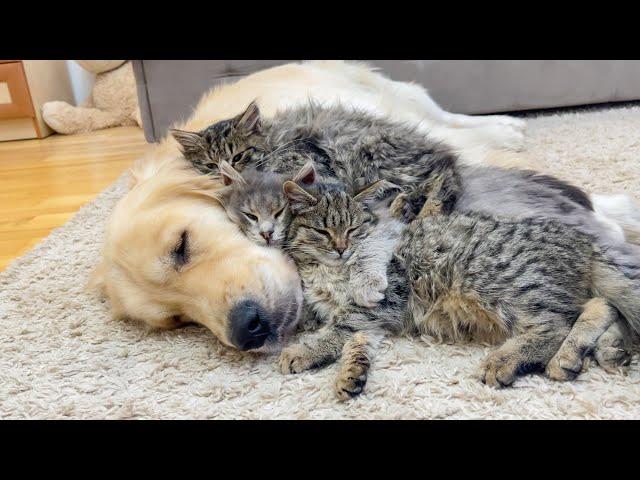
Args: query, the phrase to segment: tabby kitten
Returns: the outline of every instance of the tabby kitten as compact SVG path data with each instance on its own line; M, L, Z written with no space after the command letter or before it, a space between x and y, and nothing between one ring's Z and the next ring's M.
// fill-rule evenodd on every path
M447 340L481 340L501 345L482 362L479 375L484 383L496 387L510 386L517 376L529 372L546 370L547 375L558 380L571 380L581 369L583 357L601 334L618 320L618 310L636 330L640 330L640 280L627 277L616 264L602 254L592 237L552 220L528 219L516 222L503 221L477 214L438 215L417 219L404 230L387 272L389 283L384 300L375 308L363 308L354 304L343 286L347 274L345 261L339 262L346 249L342 239L351 238L350 248L357 250L377 220L365 203L379 187L379 182L353 198L338 188L319 185L306 189L292 182L285 182L285 192L291 205L292 219L287 238L288 250L296 263L304 286L306 315L319 316L326 325L282 350L279 362L282 373L296 373L343 359L335 390L344 399L362 392L377 343L386 333L423 332Z
M242 175L225 161L220 161L219 168L225 187L218 191L215 195L222 205L231 221L235 223L245 235L256 244L274 247L282 247L290 220L290 212L282 188L285 178L280 175L248 169ZM315 179L315 170L309 164L294 176L293 181L305 184L311 184Z
M303 337L302 343L285 348L278 362L283 373L294 373L328 364L342 357L341 370L334 387L339 398L346 399L362 392L375 347L388 330L398 334L402 328L401 318L405 309L408 293L405 278L397 271L391 271L384 277L388 283L381 302L374 308L363 307L355 303L352 290L348 286L354 275L352 259L364 252L392 252L394 244L399 237L400 223L379 217L374 206L395 186L385 181L378 181L352 197L338 184L317 184L304 188L295 182L287 181L283 187L291 209L292 220L287 234L286 249L295 262L302 281L304 298L302 321L308 324L323 324L320 329ZM387 232L380 236L376 235L379 231Z
M217 173L220 160L224 160L240 170L252 161L259 151L262 140L262 124L257 104L253 101L244 112L232 118L220 121L198 132L192 132L175 129L170 130L171 134L179 144L185 159L202 173Z
M254 157L258 157L263 138L262 131L262 122L260 118L260 112L255 102L251 102L245 111L235 117L217 122L198 132L188 132L184 130L170 129L171 134L178 143L186 160L202 173L217 173L220 161L224 160L239 170L252 163Z

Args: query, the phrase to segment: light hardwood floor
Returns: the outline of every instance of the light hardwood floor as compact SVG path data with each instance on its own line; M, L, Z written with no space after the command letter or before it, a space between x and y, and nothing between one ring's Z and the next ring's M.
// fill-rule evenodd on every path
M48 235L51 230L67 222L81 206L91 200L120 176L145 149L147 145L142 130L136 127L119 127L78 135L55 135L42 139L5 142L0 142L0 270L4 269L11 260L22 255Z

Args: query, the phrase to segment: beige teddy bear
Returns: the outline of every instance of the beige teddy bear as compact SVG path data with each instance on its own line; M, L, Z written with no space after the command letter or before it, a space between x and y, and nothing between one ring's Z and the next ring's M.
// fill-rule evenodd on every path
M78 60L77 63L84 69L96 74L95 83L91 94L83 104L77 107L61 101L56 101L45 103L42 108L43 119L56 132L64 134L71 134L85 132L123 125L135 125L142 126L136 90L136 85L131 62L122 60Z

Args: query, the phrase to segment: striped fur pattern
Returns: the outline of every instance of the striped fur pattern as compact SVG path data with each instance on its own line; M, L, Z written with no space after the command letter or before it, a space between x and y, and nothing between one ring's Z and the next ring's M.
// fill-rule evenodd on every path
M416 328L444 339L482 339L492 343L505 342L486 359L481 369L481 379L492 386L509 386L519 374L545 369L560 347L576 321L583 313L589 316L599 311L598 319L605 318L604 330L618 318L607 305L613 305L636 330L640 331L640 280L626 276L624 268L612 262L594 242L593 238L554 220L526 219L516 222L502 221L479 214L456 214L449 216L440 215L415 221L405 231L397 251L397 258L406 269L412 291L409 301L409 310ZM602 297L595 306L591 300L595 297Z

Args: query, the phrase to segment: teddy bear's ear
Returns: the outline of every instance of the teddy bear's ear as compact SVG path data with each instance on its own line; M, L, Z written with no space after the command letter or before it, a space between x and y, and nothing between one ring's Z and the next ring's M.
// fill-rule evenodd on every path
M186 131L175 129L171 129L170 132L173 137L179 144L183 154L189 154L200 153L206 149L203 137L199 133Z
M235 118L235 125L240 128L247 131L252 132L256 132L260 130L261 124L261 116L260 111L257 105L256 100L253 100L249 105L243 113L239 115Z

